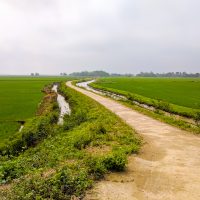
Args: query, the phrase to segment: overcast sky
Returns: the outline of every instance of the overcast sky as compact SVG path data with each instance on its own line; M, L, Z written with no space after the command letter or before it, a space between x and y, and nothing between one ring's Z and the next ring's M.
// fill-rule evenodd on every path
M200 72L200 0L169 0L165 1L161 0L0 0L0 74L28 74L32 72L38 72L44 74L58 74L61 72L69 73L74 71L91 70L105 70L109 72L124 73L137 73L141 71L151 71L160 72L175 71Z

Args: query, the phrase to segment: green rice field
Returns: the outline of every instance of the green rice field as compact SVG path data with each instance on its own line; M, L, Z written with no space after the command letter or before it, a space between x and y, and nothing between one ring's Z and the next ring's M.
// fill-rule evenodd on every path
M138 95L142 98L147 98L153 100L160 100L171 103L176 109L185 111L186 112L195 112L200 109L200 79L196 78L101 78L93 85L95 86L110 90L117 91L122 94L129 93Z
M5 139L6 139L11 135L15 133L20 128L20 124L16 121L24 121L29 118L35 115L38 105L41 100L43 96L42 90L44 86L51 83L55 81L63 80L65 78L59 77L38 78L26 77L0 77L0 134L0 143L3 143Z

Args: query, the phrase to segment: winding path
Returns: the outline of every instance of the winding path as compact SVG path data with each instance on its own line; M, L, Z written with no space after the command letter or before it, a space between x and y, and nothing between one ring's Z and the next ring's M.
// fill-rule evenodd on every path
M70 81L66 85L92 98L116 114L139 133L144 139L145 143L139 155L130 157L126 172L120 173L112 173L103 180L96 184L95 188L86 195L86 200L93 200L97 199L102 200L200 200L200 137L191 134L151 118L135 111L115 101L90 92L72 85Z

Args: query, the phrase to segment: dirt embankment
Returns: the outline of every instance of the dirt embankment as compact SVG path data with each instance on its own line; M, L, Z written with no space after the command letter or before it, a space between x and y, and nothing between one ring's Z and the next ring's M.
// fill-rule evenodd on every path
M51 87L47 86L49 87L45 87L43 90L43 92L45 95L43 98L41 103L40 103L36 113L37 116L39 116L43 115L48 114L48 113L51 109L53 103L57 101L57 93L51 90Z

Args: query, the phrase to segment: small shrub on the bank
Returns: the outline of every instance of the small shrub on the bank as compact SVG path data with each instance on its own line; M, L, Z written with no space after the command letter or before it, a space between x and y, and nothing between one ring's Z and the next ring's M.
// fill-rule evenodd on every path
M6 165L2 166L0 166L0 184L8 182L10 180L17 178L17 174L16 171L15 166L8 163Z
M124 170L127 163L127 156L126 154L119 151L118 151L114 153L110 153L109 155L102 156L88 157L86 161L86 164L88 168L90 174L92 174L96 180L97 180L103 177L104 174L108 171L122 171Z
M171 110L170 104L167 102L163 101L159 100L161 101L157 101L159 102L155 104L155 107L159 109L163 110L167 112L170 112Z
M158 114L159 115L163 115L163 113L160 109L156 108L154 111L154 113Z
M56 124L58 122L59 114L58 116L58 111L54 111L50 113L49 116L50 124Z
M200 126L200 112L196 112L195 119L195 123L196 121L197 126Z
M133 145L127 145L122 147L124 148L120 148L120 146L115 146L113 147L113 151L119 151L119 148L120 150L123 154L128 155L134 153L138 153L139 151L139 146L138 145L140 144L131 144Z
M86 189L90 187L91 187L92 182L88 177L87 171L83 169L77 169L76 173L75 174L73 170L65 168L66 169L62 169L53 176L46 179L38 175L26 180L22 180L20 184L16 185L13 189L11 194L8 194L8 199L17 200L22 200L29 199L27 200L45 199L68 200L70 200L72 196L74 196L81 197Z
M129 101L134 101L134 99L133 94L132 96L129 92L127 95L128 96L126 96Z
M76 113L72 113L72 115L71 116L67 116L65 117L65 121L63 127L64 130L69 130L77 126L86 121L87 121L87 114L83 111L80 110Z
M52 179L53 181L61 191L63 193L70 196L73 195L75 195L80 196L83 191L89 187L90 187L91 183L92 182L88 179L88 175L86 170L82 169L77 169L77 172L74 174L72 170L67 169L63 169Z
M96 131L98 135L99 134L106 134L106 132L107 132L105 127L101 124L100 123Z
M86 111L82 110L78 110L75 115L75 117L74 115L77 125L79 125L84 122L87 121L87 115Z
M84 148L88 145L90 144L93 139L93 135L90 133L82 133L82 136L80 133L78 137L74 138L73 144L75 148L79 149L80 150Z
M52 105L52 109L55 110L59 110L59 106L57 102L54 102Z
M107 131L104 125L100 122L96 122L96 123L91 125L90 128L90 130L98 134L106 134L107 132Z
M70 130L76 126L76 122L74 121L72 116L66 115L65 114L64 120L63 129L66 130Z
M69 130L77 126L86 121L87 121L87 110L82 106L78 108L74 109L73 105L74 107L76 104L76 102L71 96L68 101L70 102L74 102L70 106L72 110L72 111L71 115L66 115L65 118L63 128L65 130ZM67 95L63 92L62 91L63 95Z
M121 171L123 171L125 168L127 161L127 156L123 153L119 151L117 152L116 152L106 157L105 156L104 163L105 165L108 170Z
M107 171L106 167L103 161L104 161L102 157L88 157L86 161L86 164L88 168L88 172L93 175L96 180L98 180L102 178L103 178L103 176Z

